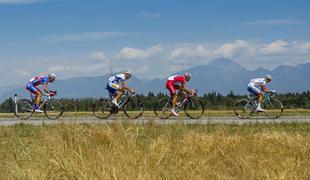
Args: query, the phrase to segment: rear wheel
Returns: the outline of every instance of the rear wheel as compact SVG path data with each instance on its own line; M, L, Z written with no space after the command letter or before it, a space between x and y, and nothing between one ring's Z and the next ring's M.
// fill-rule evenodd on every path
M124 112L127 117L131 119L136 119L142 116L143 112L144 112L144 108L142 103L141 103L137 97L129 97L129 98L125 104L124 107Z
M100 99L96 100L93 104L93 112L94 116L100 119L106 119L110 117L112 113L112 104L110 100L106 99Z
M155 114L158 118L163 119L167 119L171 116L172 104L170 99L166 98L161 98L163 99L158 100L155 104L153 108Z
M29 119L32 115L34 111L34 106L32 102L26 99L22 99L18 101L17 101L15 105L15 108L14 113L17 118L24 120Z
M237 117L241 119L245 119L250 118L250 117L253 113L254 112L253 109L252 105L250 103L247 99L243 99L241 100L240 100L235 103L234 112Z
M188 100L185 105L184 108L185 113L189 118L194 119L198 119L203 116L204 112L204 103L198 99L196 98L192 98Z
M262 105L265 110L266 110L265 113L266 114L268 118L273 119L279 118L283 113L283 109L284 109L282 104L279 100L273 99L268 100L264 101Z
M63 112L64 112L64 108L62 103L60 103L62 102L56 99L51 99L47 101L46 102L44 106L44 112L45 116L49 119L51 119L55 120L62 116Z

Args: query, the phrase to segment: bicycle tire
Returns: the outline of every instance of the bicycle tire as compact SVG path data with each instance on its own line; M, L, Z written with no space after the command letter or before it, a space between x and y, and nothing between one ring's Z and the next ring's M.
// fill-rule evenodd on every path
M192 98L188 100L184 106L184 110L186 115L187 116L192 119L198 119L202 117L204 115L205 107L204 103L202 101L195 98ZM193 116L196 114L197 114L197 116Z
M93 107L93 114L96 118L101 119L108 119L112 114L112 104L110 100L106 99L105 99L101 98L103 99L99 99L95 101L94 100Z
M153 108L153 110L157 118L158 117L160 119L168 119L172 116L171 112L172 106L171 100L167 98L161 98L163 99L159 99L155 104Z
M246 119L250 118L250 117L253 113L252 107L253 106L249 105L249 100L247 99L243 99L239 100L235 103L234 108L234 112L237 117L241 119ZM248 106L247 105L251 107L246 107L244 106Z
M49 119L55 120L61 117L64 111L64 107L61 101L56 99L50 99L46 101L44 105L44 112L45 116Z
M136 119L142 116L144 112L144 107L142 103L141 103L137 97L130 97L126 102L123 108L124 113L128 118L132 119Z
M270 99L270 101L264 101L262 105L265 110L266 110L265 113L266 116L271 119L275 119L281 117L282 115L284 110L283 105L279 100L275 99Z
M30 100L26 99L21 99L16 102L14 107L15 107L14 113L15 117L16 117L22 120L26 120L30 118L30 116L31 118L34 112L34 105Z

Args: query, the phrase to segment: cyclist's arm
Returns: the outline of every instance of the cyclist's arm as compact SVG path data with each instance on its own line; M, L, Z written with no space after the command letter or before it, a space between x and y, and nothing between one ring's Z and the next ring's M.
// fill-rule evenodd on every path
M261 85L261 91L264 92L270 92L266 87L265 85Z
M48 95L50 93L47 87L47 83L46 83L44 84L43 85L43 89Z
M192 91L191 90L187 88L186 83L182 83L181 88L186 92L190 94L192 94Z
M122 82L121 83L123 88L127 90L131 93L134 91L130 88L126 86L126 82L124 81Z

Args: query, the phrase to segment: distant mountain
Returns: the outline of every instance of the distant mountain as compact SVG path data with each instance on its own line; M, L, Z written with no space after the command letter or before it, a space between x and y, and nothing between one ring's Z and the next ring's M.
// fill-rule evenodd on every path
M200 93L213 92L218 92L224 94L226 94L232 91L237 94L242 94L246 93L247 84L251 78L262 77L269 72L273 76L273 80L267 85L271 89L275 89L279 92L283 93L288 92L302 92L310 89L310 63L302 64L294 67L290 66L282 65L271 71L261 68L251 71L246 69L239 64L229 59L219 59L211 61L209 64L197 66L174 74L188 72L192 73L193 77L189 84L189 87L200 89ZM105 89L107 80L110 75L107 75L95 77L86 77L72 78L64 80L60 80L50 85L50 89L54 89L58 91L60 97L74 98L87 97L98 97L108 95ZM140 93L146 94L149 92L159 93L157 92L167 92L165 88L165 82L166 78L162 79L144 80L139 79L134 76L128 81L128 85L136 89ZM19 96L28 97L29 93L23 88L18 88L14 87L0 88L0 99L1 101L17 93Z

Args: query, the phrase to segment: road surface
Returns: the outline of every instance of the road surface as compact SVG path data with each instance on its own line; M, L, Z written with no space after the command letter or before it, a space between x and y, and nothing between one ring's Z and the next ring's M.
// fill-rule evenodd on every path
M125 117L112 117L107 120L100 120L93 117L65 117L58 120L49 120L45 118L32 118L28 120L24 120L5 118L0 118L0 126L8 126L17 124L22 123L26 124L39 125L45 124L46 125L51 124L66 123L73 124L71 123L77 124L90 123L103 124L117 122L126 122L136 124L143 124L147 123L152 122L159 124L212 124L216 123L233 124L257 123L278 123L285 122L283 123L298 122L306 122L310 123L310 116L283 116L274 120L263 117L254 118L243 120L244 119L239 119L235 117L207 117L196 120L185 118L171 118L167 120L163 120L153 117L142 117L136 120L132 120Z

